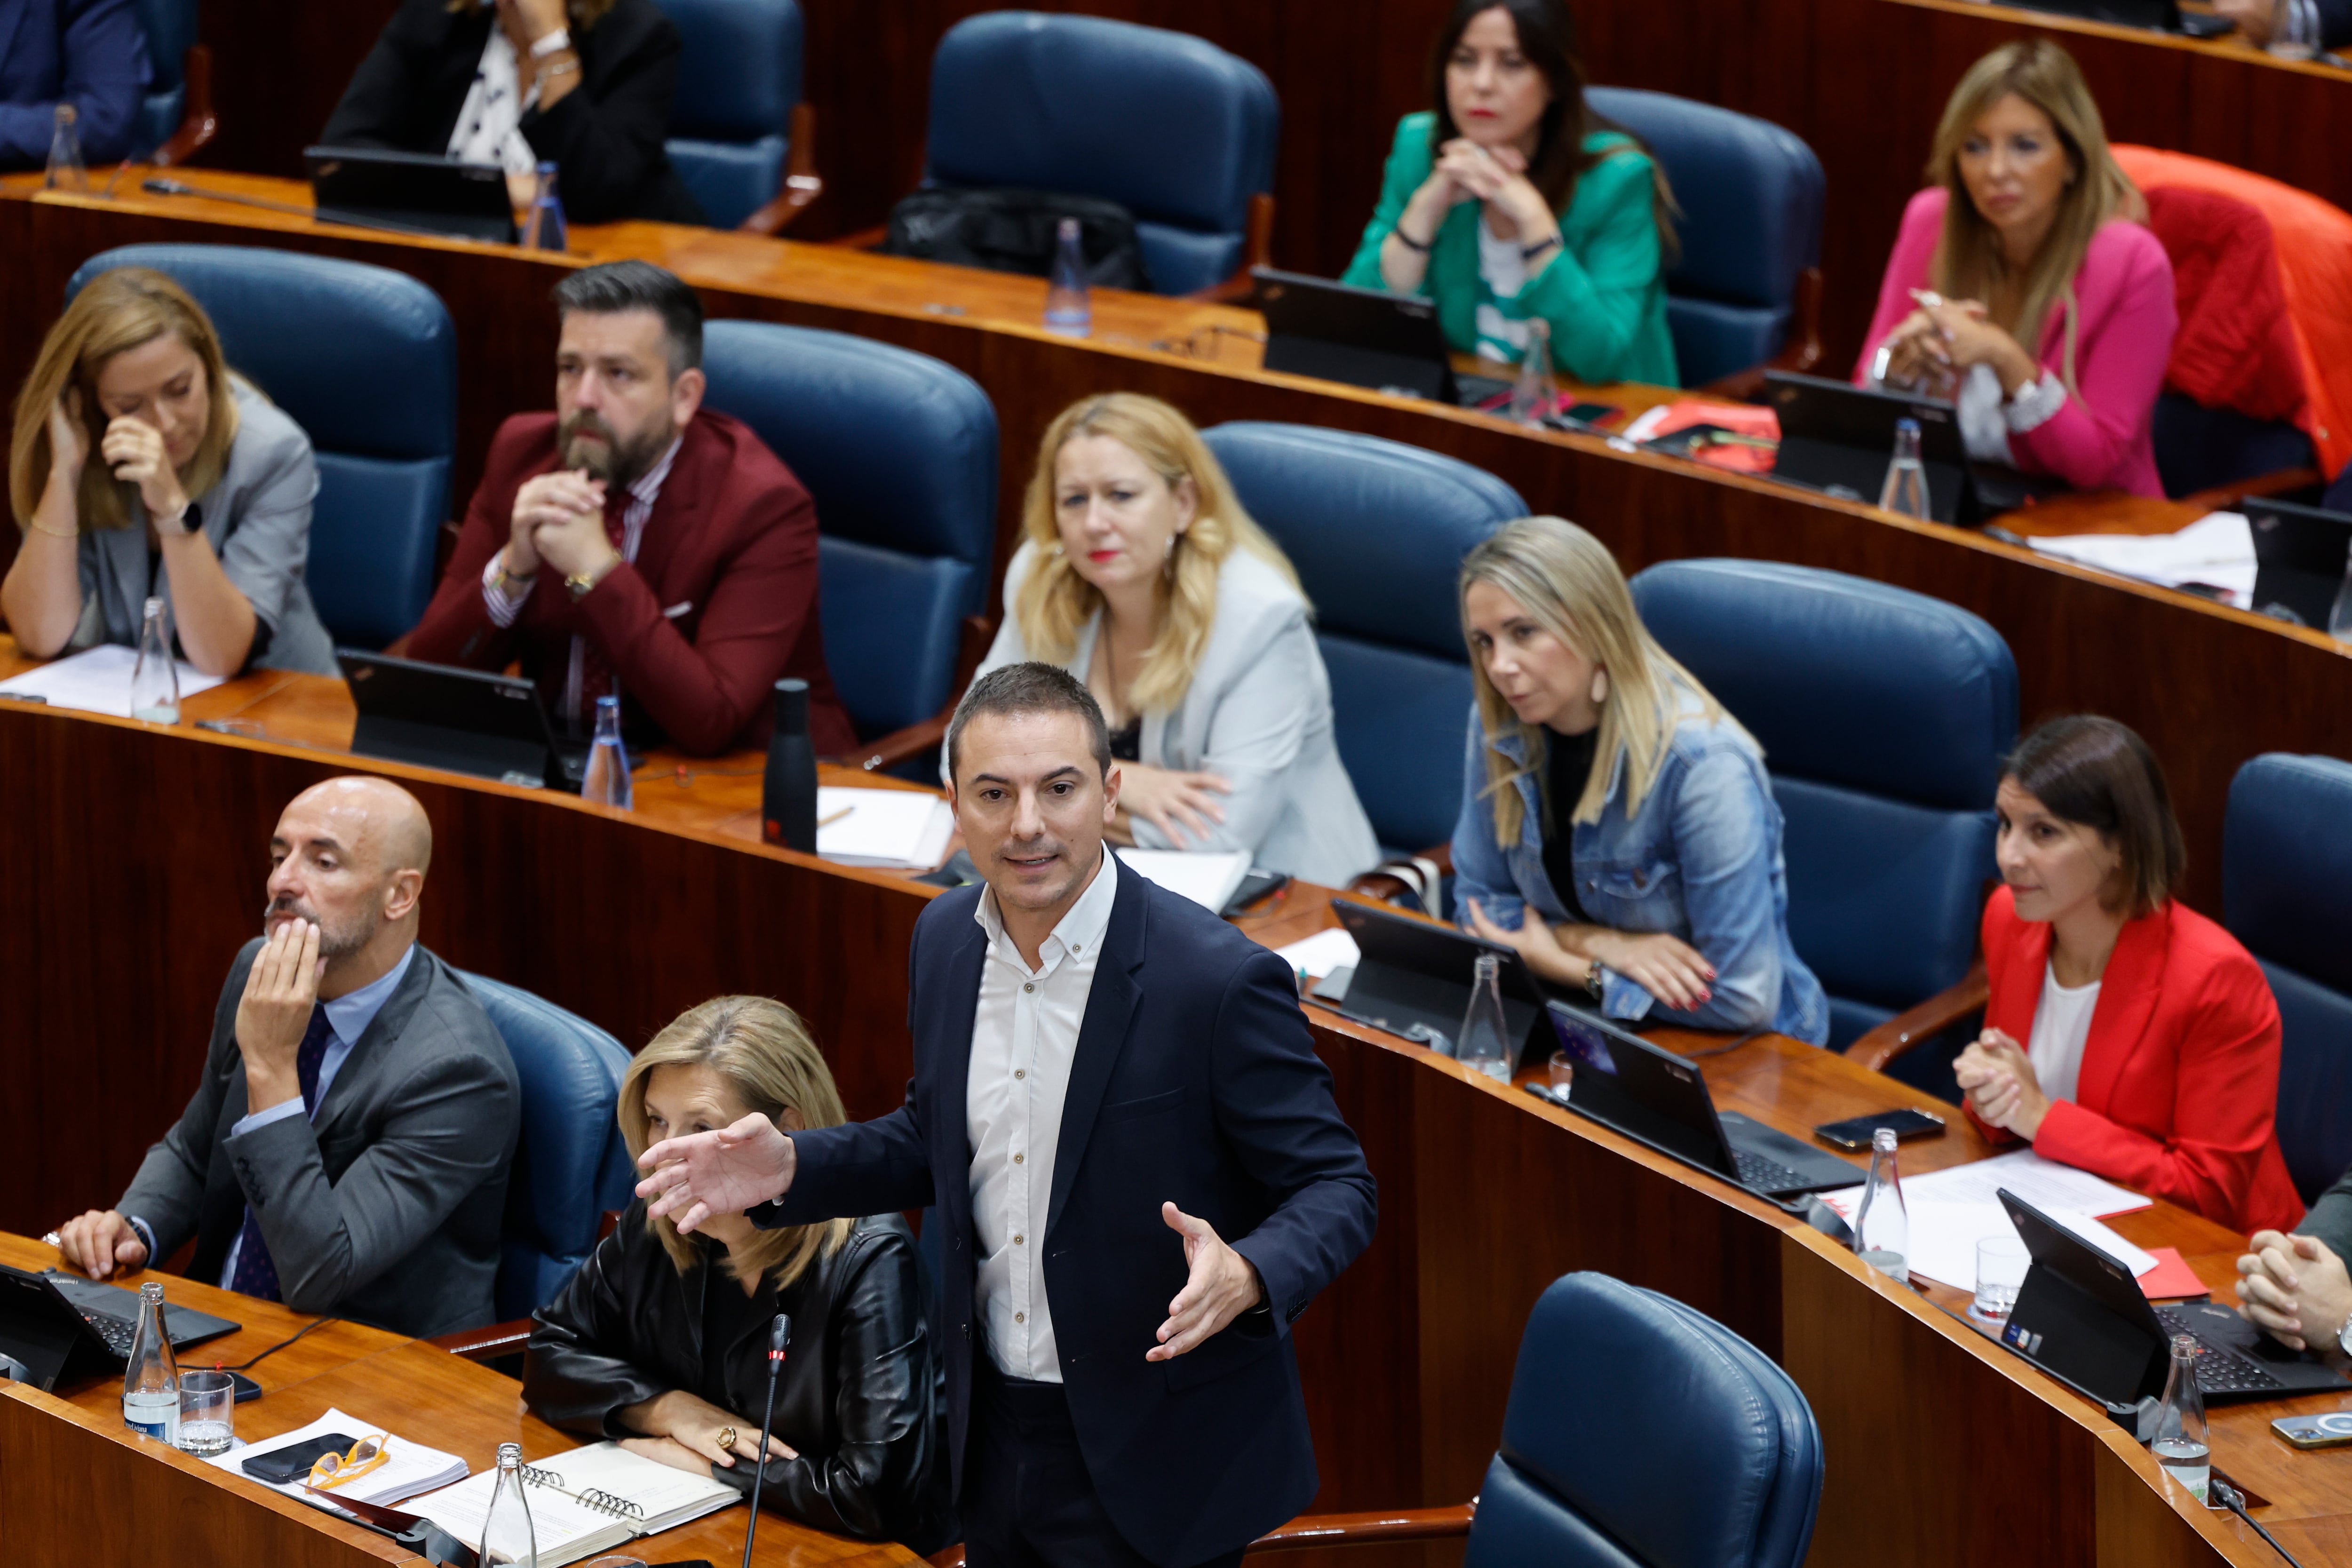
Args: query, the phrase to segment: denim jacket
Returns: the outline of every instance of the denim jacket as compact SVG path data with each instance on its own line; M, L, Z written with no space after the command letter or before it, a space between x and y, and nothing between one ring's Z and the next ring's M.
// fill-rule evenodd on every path
M1819 1045L1828 1038L1828 1005L1820 983L1793 950L1788 933L1781 816L1769 787L1760 755L1736 729L1700 719L1696 699L1685 692L1681 716L1661 770L1638 815L1628 817L1624 804L1624 753L1613 762L1601 820L1574 826L1573 853L1580 902L1591 921L1622 931L1671 933L1701 952L1717 973L1708 1001L1688 1013L1663 1011L1658 1020L1723 1030L1770 1029ZM1463 808L1452 842L1456 921L1465 921L1471 899L1499 926L1517 930L1528 905L1552 923L1569 919L1543 864L1540 784L1533 773L1516 779L1524 807L1520 842L1506 849L1497 843L1485 757L1488 745L1517 766L1526 765L1523 742L1516 732L1487 740L1475 705L1469 718ZM1637 1020L1650 1016L1655 998L1623 974L1602 970L1602 1012L1612 1018ZM1563 818L1575 803L1554 803Z

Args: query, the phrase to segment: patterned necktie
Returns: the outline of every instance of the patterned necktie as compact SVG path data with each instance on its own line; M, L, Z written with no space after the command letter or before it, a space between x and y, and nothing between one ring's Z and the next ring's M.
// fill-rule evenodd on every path
M582 676L580 685L579 709L573 717L582 732L593 731L597 698L614 693L616 689L611 664L593 636L583 630L579 634ZM625 552L625 513L634 498L625 487L608 487L608 500L604 517L606 534L616 552Z
M274 1301L282 1300L278 1278L254 1208L248 1204L245 1212L231 1288L239 1293ZM297 1058L298 1078L306 1113L316 1115L318 1093L318 1081L327 1045L332 1035L324 1004L315 1005L312 1016L299 1048Z

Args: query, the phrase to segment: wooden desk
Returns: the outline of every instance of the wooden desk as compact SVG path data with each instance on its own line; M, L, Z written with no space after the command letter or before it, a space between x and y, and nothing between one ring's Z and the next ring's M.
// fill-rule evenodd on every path
M1050 420L1077 396L1120 388L1165 397L1202 423L1261 418L1352 429L1444 452L1497 474L1538 510L1573 517L1595 531L1630 573L1656 561L1713 554L1782 560L1853 573L1942 597L1980 614L2007 639L2018 660L2024 721L2070 711L2104 711L2137 728L2165 761L2189 848L2189 902L2219 913L2221 821L2229 782L2243 761L2268 750L2352 755L2352 652L2313 631L2048 560L1990 538L1648 453L1619 453L1600 438L1525 430L1491 416L1257 369L1252 312L1098 290L1094 340L1073 342L1042 330L1043 281L698 229L639 224L575 231L576 258L352 230L212 201L130 194L116 200L38 196L19 175L0 181L0 291L21 307L0 312L0 385L21 378L72 269L110 246L153 240L271 245L390 266L423 279L449 302L464 348L457 505L469 493L490 435L504 416L549 405L556 325L546 290L578 258L641 255L670 266L697 286L712 313L852 331L930 354L971 374L993 398L1001 423L1000 570L1040 436ZM2066 526L2178 527L2190 509L2116 500L2071 503ZM201 171L191 177L224 188L307 200L302 186Z

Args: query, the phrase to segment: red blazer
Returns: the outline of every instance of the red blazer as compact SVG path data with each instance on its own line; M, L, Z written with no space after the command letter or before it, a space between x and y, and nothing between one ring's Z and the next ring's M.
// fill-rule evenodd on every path
M772 682L789 675L810 682L812 735L819 754L840 755L856 743L824 662L818 601L818 524L811 499L797 479L746 426L707 409L691 421L646 523L636 563L621 563L576 603L558 575L543 568L512 627L500 629L488 616L481 580L489 560L509 538L514 497L526 479L555 469L555 415L515 415L498 432L442 584L407 643L408 656L425 661L499 670L519 658L553 710L562 692L573 635L593 638L618 677L625 700L684 751L703 755L764 742L772 722Z
M2304 1208L2287 1172L2274 1130L2281 1046L2280 1012L2258 963L2222 927L2174 900L2154 913L2126 921L2103 976L2082 1059L2075 1100L2053 1102L2032 1142L2036 1152L2171 1201L2239 1231L2292 1228ZM2027 1045L2042 994L2052 937L2050 924L2020 920L2005 886L1989 900L1981 927L1990 988L1986 1024ZM1995 1142L2016 1142L2013 1134L1978 1122Z

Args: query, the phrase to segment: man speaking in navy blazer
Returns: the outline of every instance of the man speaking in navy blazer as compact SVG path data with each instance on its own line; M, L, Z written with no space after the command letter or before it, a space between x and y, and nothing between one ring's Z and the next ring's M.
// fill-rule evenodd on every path
M1284 962L1200 907L1135 875L1102 842L1118 795L1102 711L1083 685L1056 667L1027 662L991 672L961 702L947 737L952 804L985 885L937 898L918 921L910 958L914 1073L904 1107L879 1121L784 1136L761 1117L647 1149L640 1193L687 1231L711 1214L748 1211L762 1226L936 1205L955 1478L971 1568L1236 1563L1246 1542L1306 1509L1318 1486L1289 1325L1372 1237L1376 1193L1357 1140L1339 1116Z

